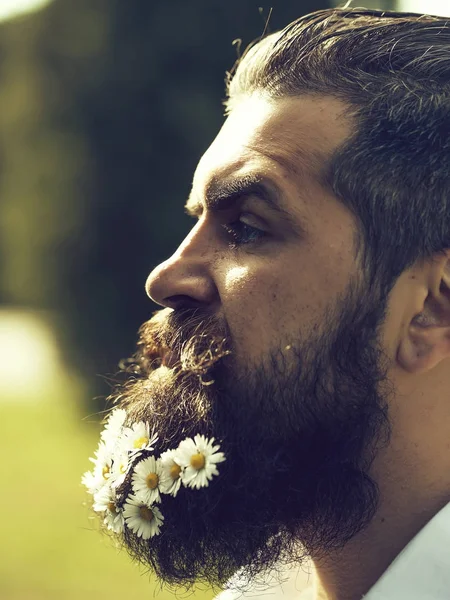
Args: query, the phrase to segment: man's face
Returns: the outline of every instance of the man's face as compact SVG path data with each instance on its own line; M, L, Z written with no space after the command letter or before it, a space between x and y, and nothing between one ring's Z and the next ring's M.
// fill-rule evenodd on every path
M154 567L163 580L187 583L199 577L219 584L244 565L250 575L273 566L275 560L298 560L342 545L370 521L377 504L376 486L370 477L370 464L388 429L386 414L388 387L384 388L387 367L380 330L386 316L386 302L366 290L354 256L353 239L356 227L351 214L320 184L320 170L327 158L350 134L350 123L341 115L344 106L334 99L309 97L272 101L255 96L241 101L198 166L188 209L199 220L173 257L156 269L147 280L147 293L166 308L142 329L136 372L138 376L116 392L131 421L148 420L156 430L164 450L197 433L217 438L226 457L219 474L208 487L193 493L183 489L177 497L165 499L161 509L165 517L162 534L144 542L127 533L126 540L133 553ZM211 368L202 368L205 356L212 356Z
M292 343L292 336L306 336L320 326L327 307L334 306L338 294L344 293L351 277L359 276L353 250L354 218L319 182L319 172L328 156L350 134L350 124L340 114L345 107L338 101L308 97L270 102L261 98L252 97L243 101L231 115L198 166L187 210L200 219L175 254L152 273L147 282L147 292L157 303L174 308L189 305L206 308L226 322L232 335L235 352L247 360L260 361L269 350L285 347ZM259 181L270 201L265 202L256 182L253 194L251 180ZM234 200L221 199L233 194Z

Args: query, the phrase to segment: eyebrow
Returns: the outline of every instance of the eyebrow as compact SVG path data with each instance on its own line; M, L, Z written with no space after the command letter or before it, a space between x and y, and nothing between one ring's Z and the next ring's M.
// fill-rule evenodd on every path
M264 177L256 175L247 175L240 177L234 177L222 180L213 181L208 185L205 195L205 208L212 212L217 212L229 209L236 205L238 201L250 196L254 196L258 200L266 205L271 211L276 213L285 221L292 226L299 229L300 225L293 216L283 205L280 192L275 184L270 180ZM185 211L189 216L198 217L203 213L203 204L191 193L185 206Z

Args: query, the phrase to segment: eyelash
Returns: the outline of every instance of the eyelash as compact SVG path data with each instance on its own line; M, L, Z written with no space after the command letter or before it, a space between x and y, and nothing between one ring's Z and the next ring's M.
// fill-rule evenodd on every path
M266 232L250 225L238 219L238 220L232 222L227 225L223 224L222 227L230 238L232 238L234 246L239 246L256 243L266 236Z

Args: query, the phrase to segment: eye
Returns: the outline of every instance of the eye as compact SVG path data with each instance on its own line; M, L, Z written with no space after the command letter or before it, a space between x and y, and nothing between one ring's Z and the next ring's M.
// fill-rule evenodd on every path
M247 223L243 220L244 216L242 214L239 219L228 224L223 224L222 227L233 241L234 245L243 245L257 242L267 235L265 231Z

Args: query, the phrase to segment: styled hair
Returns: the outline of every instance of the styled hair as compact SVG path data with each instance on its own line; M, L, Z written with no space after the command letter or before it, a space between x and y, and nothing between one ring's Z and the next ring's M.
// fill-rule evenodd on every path
M450 249L450 19L425 15L362 9L331 9L318 11L298 19L279 32L273 33L251 45L228 75L226 108L230 113L243 96L259 91L272 98L293 97L308 94L336 97L345 102L355 125L353 134L329 159L324 167L323 180L341 202L351 210L357 221L356 254L368 284L389 291L401 273L418 262Z

